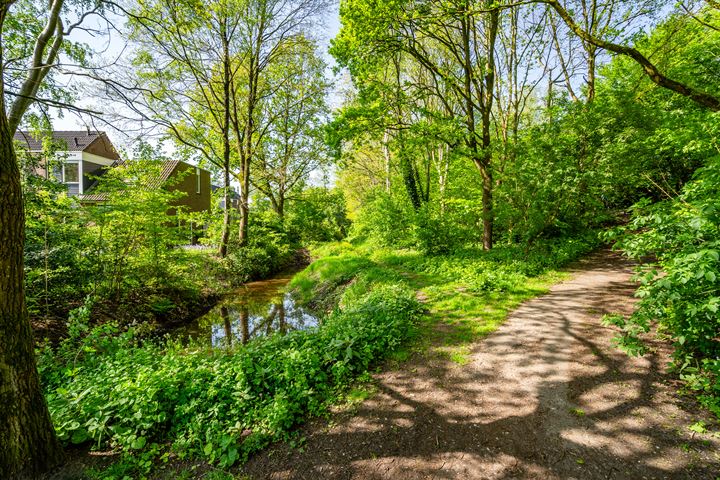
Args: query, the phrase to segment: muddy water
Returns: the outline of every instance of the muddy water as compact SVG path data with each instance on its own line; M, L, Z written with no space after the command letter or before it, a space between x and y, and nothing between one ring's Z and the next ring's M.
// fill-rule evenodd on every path
M318 325L318 319L313 313L300 307L286 290L287 285L294 275L290 273L267 280L248 283L226 296L215 308L186 327L181 333L216 347L230 346L239 343L246 343L253 339L278 332L282 334L292 330L305 329Z

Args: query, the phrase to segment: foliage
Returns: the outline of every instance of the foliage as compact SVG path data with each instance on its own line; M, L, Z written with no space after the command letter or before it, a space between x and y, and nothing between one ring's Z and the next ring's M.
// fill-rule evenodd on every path
M310 187L303 190L300 196L292 203L286 219L287 229L291 235L305 243L336 241L341 240L346 237L351 224L346 215L346 201L341 189L329 189L322 187Z
M136 288L142 286L153 288L175 281L175 259L181 252L175 248L181 241L176 223L168 217L173 203L185 194L170 188L179 178L169 179L164 186L158 185L163 165L159 160L137 160L119 165L99 177L95 195L101 199L95 207L89 210L93 233L98 242L95 250L98 262L102 269L101 276L104 280L102 287L109 292L119 296L126 286Z
M79 214L74 202L64 194L60 194L58 184L33 175L28 177L24 185L26 220L25 266L26 286L28 292L27 305L31 316L65 315L74 301L78 301L85 293L90 282L93 266L88 254L92 249L92 238L88 236L84 225L85 217Z
M266 120L268 125L261 136L261 144L253 166L252 184L270 201L273 208L280 217L284 217L287 200L296 200L309 192L302 192L312 173L329 164L329 157L324 139L324 126L329 115L327 100L330 84L325 75L327 66L320 56L317 44L302 34L284 47L286 51L278 58L276 64L267 67L267 84L272 93L265 96L260 117Z
M403 198L377 190L373 195L366 199L366 203L359 213L358 217L353 225L352 236L359 239L369 238L376 241L381 245L388 246L405 247L410 246L410 238L412 227L412 210L410 206Z
M548 286L564 278L564 274L555 270L598 246L598 236L589 234L581 237L539 242L530 248L514 245L499 246L489 252L474 248L441 255L428 255L419 250L379 247L374 243L352 244L347 242L328 244L313 249L312 255L320 258L292 279L291 287L297 298L317 310L329 310L334 305L352 304L378 286L401 284L417 292L429 314L417 342L392 355L394 359L401 361L418 348L434 344L433 352L460 364L466 363L471 349L471 343L492 332L502 324L508 314L522 302L547 291ZM431 327L438 324L443 324L440 330Z
M251 222L249 230L249 243L243 247L231 248L231 252L223 262L224 273L230 284L239 285L248 281L266 278L288 267L294 258L298 245L290 240L285 232L280 228L258 222Z
M172 341L138 343L132 330L117 336L110 326L94 330L84 339L74 359L46 349L40 357L40 368L50 409L59 437L68 443L92 442L95 446L120 448L129 454L163 452L166 441L179 456L201 456L224 467L230 466L273 439L286 438L291 427L307 414L316 415L324 411L326 404L355 378L410 336L421 311L412 291L390 285L377 287L361 299L333 312L314 330L293 332L285 336L275 336L229 350L208 350L197 345L185 346Z
M465 287L479 302L478 307L491 324L476 319L472 331L483 335L495 328L513 306L538 291L528 279L568 261L596 245L590 237L573 241L549 242L530 251L509 247L486 253L477 250L442 256L426 256L417 252L379 249L371 245L329 244L314 252L323 257L294 278L292 287L307 299L333 294L334 301L326 303L331 313L315 329L274 336L229 349L210 350L197 344L184 345L176 341L140 342L134 329L121 334L113 324L89 329L87 319L88 306L73 312L69 338L54 350L47 348L41 352L39 365L53 419L60 437L67 443L92 443L99 448L114 447L136 456L131 467L142 473L171 452L182 458L200 456L223 467L245 460L248 454L275 439L287 438L292 427L308 415L319 415L336 396L375 363L403 345L416 331L421 310L414 291L422 284L431 297L429 306L442 305L450 291ZM488 280L487 275L502 268L506 272L505 283ZM507 304L499 305L492 293L506 289ZM467 306L456 305L456 312L470 311ZM467 341L461 332L456 341Z
M672 338L675 349L675 366L688 384L715 413L720 415L720 345L718 341L720 330L720 205L717 193L720 189L720 157L710 160L683 189L678 197L654 204L644 201L634 206L633 219L630 225L616 233L622 233L618 246L631 256L648 262L638 276L641 286L638 292L640 299L637 311L628 319L614 317L609 321L623 329L624 334L619 340L620 345L634 353L643 353L645 348L640 336L650 330L655 321L659 332Z
M96 304L93 314L100 317L108 310L114 318L125 321L142 320L186 315L195 309L203 296L213 295L222 285L207 287L207 275L215 271L215 261L204 253L188 251L180 247L186 240L179 225L184 217L180 210L174 218L168 215L182 194L170 188L179 177L159 185L161 161L154 159L138 159L110 169L98 181L93 193L94 203L81 205L77 198L68 197L62 185L30 173L24 181L25 205L27 214L26 229L25 267L29 309L32 317L61 322L70 311L82 305L86 297L91 296Z
M599 246L600 242L596 233L589 233L583 236L539 242L529 249L516 245L499 246L487 253L477 248L460 250L449 254L429 255L422 251L379 248L372 243L356 245L345 243L325 245L313 253L321 257L293 278L291 287L301 301L319 306L343 302L350 298L362 297L370 286L384 283L405 282L411 287L418 288L426 283L444 285L462 284L462 289L481 294L488 292L509 292L519 288L530 279L561 267Z

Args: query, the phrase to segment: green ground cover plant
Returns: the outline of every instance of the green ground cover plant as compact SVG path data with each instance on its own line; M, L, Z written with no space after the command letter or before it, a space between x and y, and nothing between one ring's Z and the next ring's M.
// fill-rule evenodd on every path
M589 236L539 244L531 251L510 247L489 253L468 250L445 256L425 256L415 250L396 250L339 242L315 248L314 254L321 257L294 278L291 286L298 296L326 307L328 312L318 328L260 339L234 348L218 349L168 339L148 340L138 328L123 330L114 324L90 327L91 303L72 311L68 337L55 348L46 347L40 351L39 369L57 434L65 444L79 444L122 452L121 460L95 474L99 478L142 476L171 459L202 459L222 469L246 460L251 453L278 439L291 439L293 428L309 416L323 415L329 405L339 401L355 382L383 359L398 361L436 341L431 330L440 320L452 328L432 350L460 364L466 363L469 342L496 329L515 305L546 290L547 286L563 277L554 269L598 245L597 236Z
M423 333L415 344L395 353L398 359L406 358L415 348L423 350L432 344L436 353L448 356L458 363L463 363L467 357L469 343L495 330L504 320L509 312L523 301L546 292L548 287L565 277L559 268L602 245L596 232L575 237L539 241L532 246L502 245L487 253L478 248L468 248L444 255L426 255L422 250L380 247L369 242L357 244L342 242L323 245L311 252L318 259L292 279L290 287L300 299L318 308L330 308L335 304L353 303L378 285L399 284L416 292L429 313L422 325ZM451 327L443 331L442 338L435 338L433 331L438 322Z
M226 469L273 440L287 438L291 428L308 415L318 415L356 378L413 335L421 309L411 290L398 285L379 285L362 298L345 304L328 315L318 328L260 340L232 349L213 350L193 344L187 347L176 341L139 341L132 329L122 333L112 324L88 330L86 312L79 311L73 319L70 337L55 350L46 349L40 353L40 370L50 410L59 438L67 444L88 444L98 448L121 450L126 453L126 474L143 475L158 461L167 460L171 453L181 458L199 457Z

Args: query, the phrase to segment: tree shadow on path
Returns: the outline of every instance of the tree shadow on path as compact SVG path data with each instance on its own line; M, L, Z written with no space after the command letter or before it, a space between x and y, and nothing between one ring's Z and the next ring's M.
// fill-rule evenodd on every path
M674 393L673 379L662 370L668 354L663 348L641 359L632 359L615 350L609 341L615 332L599 324L603 313L631 311L634 286L630 281L630 265L616 255L603 252L576 266L574 279L554 287L549 294L521 305L498 331L474 345L470 363L462 367L442 358L416 358L402 366L402 370L377 375L378 393L352 413L338 414L330 424L317 419L305 428L307 440L301 452L281 443L254 457L242 470L253 478L302 479L508 479L512 478L613 479L715 479L720 473L720 443L716 437L693 435L686 428L701 415L686 408Z

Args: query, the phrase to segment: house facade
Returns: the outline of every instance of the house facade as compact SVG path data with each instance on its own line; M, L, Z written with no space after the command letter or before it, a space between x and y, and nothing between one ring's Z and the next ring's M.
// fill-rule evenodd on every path
M82 204L100 203L107 200L103 193L94 193L93 188L97 182L97 178L103 175L107 169L122 162L119 154L108 138L105 132L79 131L53 131L52 136L53 144L56 148L55 161L47 162L41 159L35 169L35 173L49 179L54 179L66 186L68 195L77 197ZM180 182L170 182L169 190L186 192L185 196L173 203L173 207L182 207L191 212L210 211L212 192L210 173L206 170L178 160L165 160L158 178L148 188L159 188L172 178L180 177ZM15 139L32 155L43 155L43 141L22 131L15 134ZM174 215L177 209L173 208L168 213Z
M161 182L162 184L171 178L180 177L180 182L175 182L167 188L172 191L181 191L187 194L173 203L174 206L185 206L187 211L192 212L210 211L212 198L211 179L210 172L199 167L191 165L185 162L175 160L173 161L164 161ZM176 211L172 210L170 214L174 215Z
M53 178L67 187L69 196L81 195L90 190L95 182L95 177L101 175L105 169L120 160L120 156L104 132L80 131L53 131L52 140L57 149L57 162L51 162L49 169L47 162L41 160L36 168L36 173L48 179ZM33 137L27 132L20 131L15 134L15 140L25 147L30 154L42 155L43 151L43 139Z

